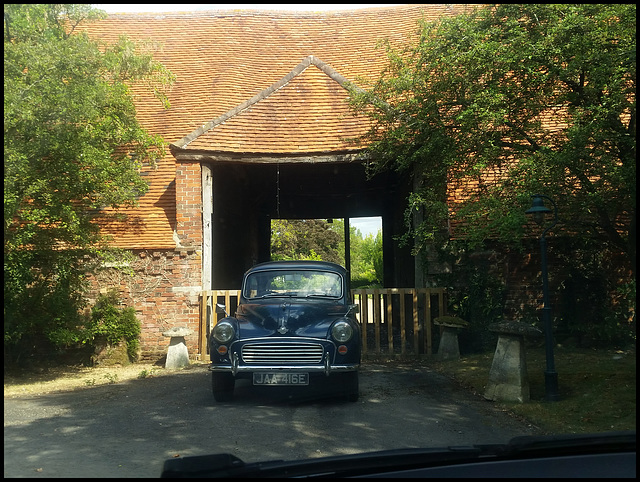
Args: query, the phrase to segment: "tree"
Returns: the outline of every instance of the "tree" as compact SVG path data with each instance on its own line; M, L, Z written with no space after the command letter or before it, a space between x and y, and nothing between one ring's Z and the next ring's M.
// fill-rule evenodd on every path
M344 264L344 253L339 249L342 238L341 234L331 229L331 225L324 220L316 219L307 219L305 220L273 220L271 226L271 259L276 260L321 260Z
M367 250L367 260L372 264L375 275L375 281L381 286L383 282L383 253L382 232L379 230L374 239L372 235L367 236L364 240L370 241L369 247Z
M364 286L381 286L383 281L382 270L382 244L381 231L375 237L370 234L363 238L362 234L359 230L352 226L350 243L351 251L351 275L352 285L354 288Z
M407 220L411 223L414 213L422 209L424 220L408 233L421 245L436 239L448 220L475 247L492 238L514 243L522 237L527 224L524 213L536 192L555 198L561 215L561 228L585 240L626 253L635 278L636 238L636 96L636 5L556 4L504 5L479 8L472 13L445 18L433 23L421 22L418 42L396 50L387 43L389 66L367 91L352 90L352 108L371 117L371 129L364 138L375 160L374 169L414 170L421 185L408 197ZM459 203L450 208L448 196L455 192Z
M345 265L344 219L333 219L331 223L321 219L295 220L281 220L272 220L271 229L271 259L276 260L302 260L307 259L329 261ZM350 256L351 280L353 288L365 285L380 285L382 281L382 239L380 231L375 238L371 234L363 239L362 234L356 227L350 225Z
M31 346L40 338L59 345L71 341L81 321L79 311L84 305L85 274L91 267L86 261L107 254L108 248L96 222L105 207L116 208L133 204L148 188L139 172L143 162L152 163L165 152L162 138L148 134L138 123L130 89L135 83L148 82L166 105L163 89L172 82L173 76L146 51L125 38L110 46L102 45L73 30L82 22L102 18L105 14L86 5L38 4L4 4L4 185L5 350Z

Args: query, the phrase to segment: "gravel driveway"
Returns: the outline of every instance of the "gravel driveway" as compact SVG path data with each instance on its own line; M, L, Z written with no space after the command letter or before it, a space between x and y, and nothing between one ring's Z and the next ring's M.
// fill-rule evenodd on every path
M353 403L334 398L310 399L269 387L258 390L243 381L237 383L234 402L220 404L212 400L210 374L204 365L160 376L54 394L4 398L4 477L159 477L165 458L227 452L250 462L271 459L296 459L400 448L507 442L513 436L535 433L535 429L497 409L494 404L461 389L448 379L424 366L375 364L363 364L361 374L360 401Z

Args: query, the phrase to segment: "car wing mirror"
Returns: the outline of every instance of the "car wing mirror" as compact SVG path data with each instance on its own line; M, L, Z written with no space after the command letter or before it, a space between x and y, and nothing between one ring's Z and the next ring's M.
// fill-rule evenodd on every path
M216 303L215 308L215 312L219 314L223 314L226 316L228 316L225 305L221 303Z
M348 315L353 312L354 313L358 313L360 312L360 308L359 304L351 304L348 306L348 310L345 316Z

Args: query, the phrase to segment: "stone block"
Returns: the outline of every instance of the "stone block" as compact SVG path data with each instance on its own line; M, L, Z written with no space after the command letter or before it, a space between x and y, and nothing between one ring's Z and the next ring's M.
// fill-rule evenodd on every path
M458 337L458 333L459 329L467 328L469 323L459 317L451 316L442 316L434 319L434 324L442 327L442 332L438 349L438 359L443 361L446 360L458 360L460 356Z
M518 335L501 333L498 340L491 367L488 384L485 389L484 397L491 400L524 403L530 399L530 391L528 379L523 335Z
M175 327L163 332L163 336L171 337L166 359L165 366L166 369L178 369L190 365L188 351L184 337L193 333L193 330L181 327Z
M453 328L445 327L441 336L438 351L438 359L443 361L448 360L458 360L460 357L458 338L458 334L457 330Z
M189 365L189 355L184 337L172 337L170 341L165 364L165 369L178 369Z

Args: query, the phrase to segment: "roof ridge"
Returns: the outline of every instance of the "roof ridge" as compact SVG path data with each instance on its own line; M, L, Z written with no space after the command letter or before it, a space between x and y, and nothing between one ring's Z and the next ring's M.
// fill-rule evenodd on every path
M326 75L336 82L342 87L348 90L347 84L351 85L347 78L343 76L331 66L313 55L308 55L291 71L273 84L246 101L207 123L197 128L189 134L178 141L169 145L172 147L183 149L200 136L220 124L235 116L286 86L289 82L302 73L310 66L314 65Z
M423 4L376 5L365 7L355 7L347 9L303 10L295 10L275 8L271 9L267 9L258 7L241 8L237 7L216 8L212 8L205 10L179 10L156 12L152 11L142 12L111 12L107 14L110 16L125 17L153 17L157 18L176 17L209 17L213 16L224 17L232 16L236 17L261 16L298 17L352 16L361 13L368 14L383 10L406 10L420 8L424 6Z

